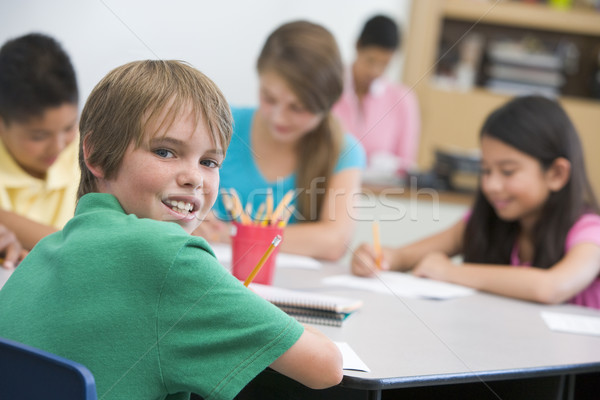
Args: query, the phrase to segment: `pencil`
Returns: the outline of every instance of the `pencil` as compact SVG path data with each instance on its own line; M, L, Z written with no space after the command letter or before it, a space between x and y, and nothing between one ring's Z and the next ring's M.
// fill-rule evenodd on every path
M278 227L282 227L281 228L285 227L288 223L295 209L294 205L292 205L290 206L284 210L284 215L282 219L278 224Z
M261 203L256 213L254 218L255 222L255 224L260 226L262 222L263 215L265 210L265 203Z
M244 286L248 286L259 272L262 267L269 257L273 251L279 244L281 241L281 236L277 235L273 240L266 251L263 255L258 263L244 282Z
M234 188L230 188L229 191L233 202L234 212L235 212L234 217L239 217L242 224L246 225L250 225L250 219L245 212L238 194Z
M269 222L273 225L277 225L278 224L280 219L281 219L281 215L284 209L288 206L292 199L294 194L294 190L289 190L284 196L273 213L271 217L271 222Z
M380 238L379 225L378 221L373 221L372 229L373 231L373 243L376 256L376 265L378 269L381 269L382 259L382 251L380 242Z
M272 216L273 212L273 192L271 188L267 188L266 202L266 208L264 220L261 225L264 226L268 225Z

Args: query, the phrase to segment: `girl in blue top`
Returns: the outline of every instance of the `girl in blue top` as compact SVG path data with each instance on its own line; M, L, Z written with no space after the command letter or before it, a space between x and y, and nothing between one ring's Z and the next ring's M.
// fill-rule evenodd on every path
M333 260L340 258L346 251L354 229L353 212L353 200L360 189L360 174L365 162L365 154L360 144L349 135L345 135L331 113L331 108L342 93L343 81L343 69L338 47L332 34L321 26L303 20L285 24L277 29L268 37L257 62L260 83L259 104L257 109L233 109L234 133L227 157L221 169L221 188L236 190L243 204L251 204L255 212L265 200L269 191L273 193L274 202L276 206L290 189L295 191L291 204L295 207L289 225L285 229L282 251ZM222 201L217 201L217 214L222 220L227 217ZM221 239L227 240L228 228L220 226Z

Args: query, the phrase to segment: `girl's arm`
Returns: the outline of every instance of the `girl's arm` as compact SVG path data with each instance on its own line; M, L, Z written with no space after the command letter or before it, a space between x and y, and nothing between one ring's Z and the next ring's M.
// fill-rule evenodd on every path
M282 355L269 366L275 370L313 389L323 389L338 384L341 380L343 376L343 366L341 353L335 344L319 331L312 327L305 325L305 330L299 340Z
M424 259L415 269L415 275L446 281L505 296L543 303L554 304L565 302L586 288L600 274L600 247L592 243L581 243L572 247L566 255L556 264L549 269L477 264L465 264L461 266L455 266L444 256L440 254L432 254Z
M21 244L25 249L30 250L34 247L37 242L46 236L57 231L56 228L36 222L20 215L4 210L0 210L0 222L8 229L14 233Z
M462 219L450 227L443 231L403 247L382 247L383 254L382 269L387 270L392 270L403 271L411 269L420 261L429 254L433 252L440 252L448 256L453 256L457 254L461 251L464 231L466 222ZM372 276L377 269L375 252L371 245L364 243L355 250L352 258L351 267L353 274L361 276Z
M354 205L360 191L361 173L359 169L353 168L348 168L332 176L325 196L321 215L319 221L308 223L298 223L285 227L281 251L309 256L333 261L342 257L347 250L354 231L355 223L355 210Z

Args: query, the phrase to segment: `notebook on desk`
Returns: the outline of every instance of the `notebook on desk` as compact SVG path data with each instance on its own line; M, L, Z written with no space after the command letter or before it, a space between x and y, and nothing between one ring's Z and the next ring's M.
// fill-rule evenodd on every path
M362 305L362 301L348 298L317 293L297 291L254 283L249 286L253 291L266 300L277 306L289 315L294 317L300 322L333 326L341 326L343 322L350 314L359 309Z

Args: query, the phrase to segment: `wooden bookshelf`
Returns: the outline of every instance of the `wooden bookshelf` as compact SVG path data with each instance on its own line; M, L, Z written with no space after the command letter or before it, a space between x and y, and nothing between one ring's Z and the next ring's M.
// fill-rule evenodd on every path
M585 9L577 9L563 10L550 7L545 4L528 3L504 1L458 0L448 0L443 3L442 13L445 17L468 21L537 29L558 32L596 36L600 36L600 13Z
M440 86L433 82L444 20L449 19L494 25L495 29L512 28L536 29L552 32L581 35L600 39L600 13L592 10L558 10L542 4L530 4L508 1L458 0L413 1L408 37L405 42L405 61L403 81L415 90L421 107L422 128L418 163L421 168L426 169L432 167L435 148L455 145L467 149L478 148L478 132L484 120L491 111L507 101L511 96L497 93L481 88L464 91ZM600 158L596 153L600 146L600 100L562 96L559 100L573 120L583 141L587 169L596 193L600 196Z

